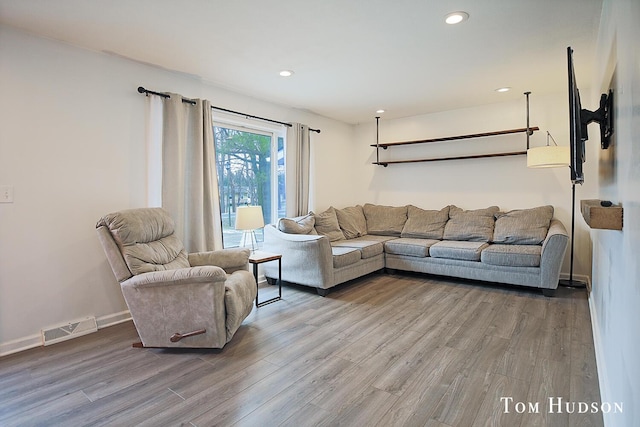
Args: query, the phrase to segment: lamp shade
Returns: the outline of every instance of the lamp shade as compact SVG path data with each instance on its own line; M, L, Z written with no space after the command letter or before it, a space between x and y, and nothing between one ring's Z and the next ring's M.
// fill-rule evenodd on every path
M544 146L542 147L531 148L527 150L527 167L533 168L567 167L570 163L570 151L568 146Z
M235 230L254 230L259 228L264 227L264 219L262 210L262 206L242 206L237 208L236 215Z

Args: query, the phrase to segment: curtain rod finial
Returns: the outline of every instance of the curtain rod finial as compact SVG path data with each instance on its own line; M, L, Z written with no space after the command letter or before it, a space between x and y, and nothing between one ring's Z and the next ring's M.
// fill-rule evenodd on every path
M146 93L147 91L144 87L140 86L137 89L138 92L142 94L142 93Z

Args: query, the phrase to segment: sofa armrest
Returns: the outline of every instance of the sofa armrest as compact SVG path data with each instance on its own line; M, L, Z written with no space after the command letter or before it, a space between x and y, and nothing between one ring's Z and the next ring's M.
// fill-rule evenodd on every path
M540 284L542 288L553 289L557 288L560 272L569 240L569 236L562 222L554 218L552 220L546 237L542 244L542 250L540 268L541 266L541 282Z
M250 251L248 248L242 248L240 249L228 249L213 251L192 253L188 254L188 258L189 262L192 267L201 266L216 266L220 267L230 274L238 270L248 270L248 262Z
M286 281L325 289L333 286L333 260L331 248L328 237L321 235L285 234L272 225L267 225L264 229L265 242L264 247L267 251L282 254L282 279ZM263 268L267 277L278 278L277 265L273 263L265 263Z

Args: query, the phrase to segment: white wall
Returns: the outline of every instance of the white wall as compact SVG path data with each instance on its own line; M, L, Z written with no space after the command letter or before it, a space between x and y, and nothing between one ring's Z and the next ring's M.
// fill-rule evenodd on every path
M556 215L570 231L571 223L571 185L569 168L533 169L526 168L526 155L518 156L390 165L386 167L370 165L376 158L375 148L368 146L375 143L375 118L371 123L357 126L358 153L352 175L360 178L363 190L358 199L359 203L367 201L393 205L410 204L429 209L438 209L452 203L467 210L496 205L505 210L533 207L545 204L554 205ZM526 127L526 99L523 94L521 101L501 103L393 120L380 120L380 142L405 141L496 131ZM398 147L380 150L380 160L429 158L526 150L526 133L511 135L426 144L417 146ZM546 131L550 132L559 145L568 145L568 97L567 93L539 96L534 93L530 97L530 124L541 129L530 138L530 147L546 145ZM574 276L582 277L591 275L591 244L588 231L579 211L579 199L595 198L596 178L594 155L597 141L588 147L585 184L576 188L576 223ZM569 274L569 249L561 272ZM589 127L590 135L597 133L597 129Z
M208 98L215 105L283 121L298 121L322 130L321 134L312 134L312 168L316 171L332 170L312 182L312 206L349 200L348 189L343 188L354 127L305 112L261 101L224 90L193 77L156 68L106 54L79 49L65 44L32 36L5 26L0 27L0 185L14 186L15 200L13 204L0 204L0 354L39 344L39 332L42 328L89 316L96 316L102 326L121 319L126 308L120 291L96 237L95 223L102 215L121 209L144 206L146 199L145 147L144 143L145 97L137 93L136 88L141 85L153 90L176 92L188 97ZM335 188L343 189L336 197Z
M599 34L594 87L599 88L591 102L597 102L597 95L613 87L615 99L615 142L610 150L600 151L599 198L622 204L624 211L623 231L591 230L594 247L593 291L590 299L602 402L622 402L625 410L620 414L604 414L604 421L606 426L640 426L640 330L640 213L640 107L640 54L638 50L640 39L640 2L633 0L605 0Z

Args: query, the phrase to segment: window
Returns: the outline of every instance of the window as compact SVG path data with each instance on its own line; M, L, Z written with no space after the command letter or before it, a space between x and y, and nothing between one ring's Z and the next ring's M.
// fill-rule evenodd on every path
M223 248L238 247L243 233L235 230L235 213L238 206L249 205L258 205L262 207L265 224L273 223L280 217L285 215L285 198L284 141L281 129L257 128L250 128L216 120L214 124L214 140L216 151L216 160L223 229ZM263 242L263 229L256 230L257 242Z

